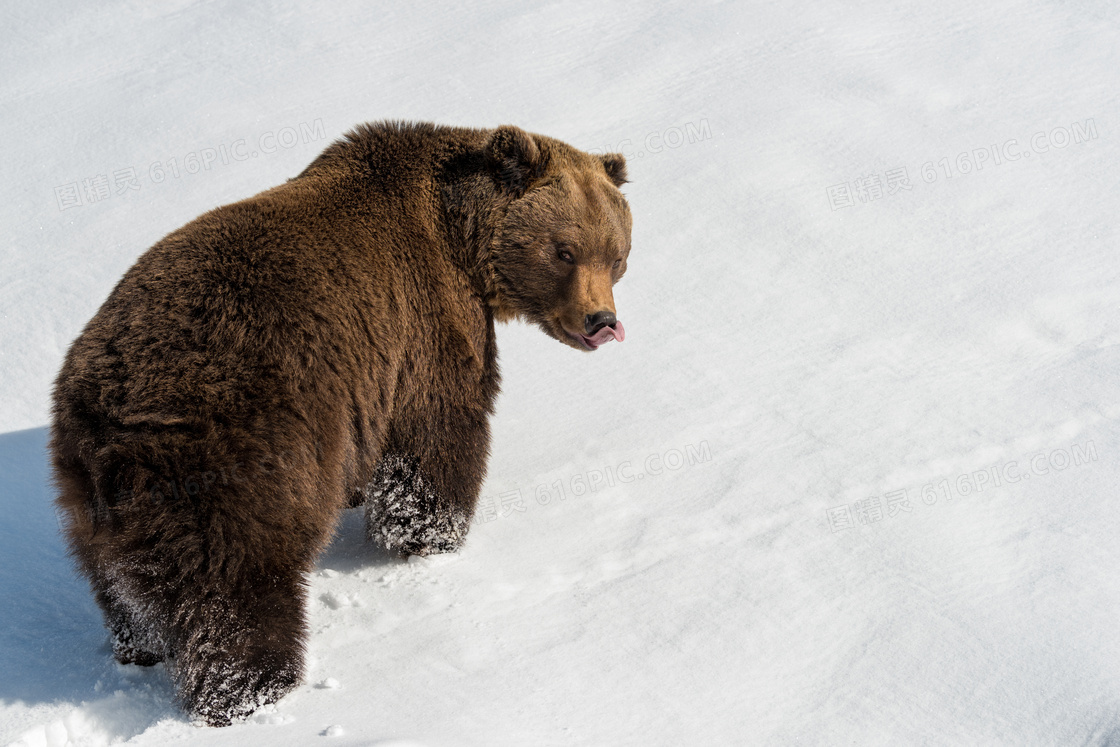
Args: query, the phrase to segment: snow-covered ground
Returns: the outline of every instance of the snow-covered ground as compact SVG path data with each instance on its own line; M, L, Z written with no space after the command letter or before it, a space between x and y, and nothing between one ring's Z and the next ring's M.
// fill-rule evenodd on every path
M57 2L7 4L0 27L0 226L0 742L26 744L358 745L695 744L1120 744L1120 510L1120 257L1117 253L1120 10L1107 0L897 2L569 3L324 4L203 2ZM347 514L312 580L312 662L305 686L247 723L220 730L192 726L174 706L164 671L114 665L93 598L72 571L57 532L44 450L50 385L66 348L133 260L158 238L211 207L253 194L296 174L331 140L359 122L387 117L482 126L511 122L588 149L622 149L629 156L635 241L628 275L615 291L629 339L584 356L520 325L500 331L504 383L483 510L460 554L402 563L364 545L359 515Z

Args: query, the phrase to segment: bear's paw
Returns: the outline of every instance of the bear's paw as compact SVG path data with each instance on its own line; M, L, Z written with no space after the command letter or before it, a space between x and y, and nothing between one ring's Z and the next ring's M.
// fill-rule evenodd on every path
M405 555L427 555L454 552L459 549L468 529L469 516L438 495L412 459L398 455L388 455L381 460L372 480L364 490L368 534L371 540L382 544L387 550Z

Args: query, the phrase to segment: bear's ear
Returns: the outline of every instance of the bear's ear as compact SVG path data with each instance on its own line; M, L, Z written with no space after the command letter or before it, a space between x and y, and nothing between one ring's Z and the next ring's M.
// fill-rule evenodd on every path
M532 182L543 174L546 160L532 135L513 125L503 125L494 131L487 146L487 154L500 184L506 189L519 196L527 191Z
M598 157L603 163L606 173L617 188L628 182L625 157L622 154L610 153Z

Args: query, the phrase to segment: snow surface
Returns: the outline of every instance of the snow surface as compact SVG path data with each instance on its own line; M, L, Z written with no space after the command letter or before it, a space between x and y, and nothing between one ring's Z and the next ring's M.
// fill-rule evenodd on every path
M862 744L1120 744L1120 515L1114 508L1120 476L1120 260L1117 256L1120 11L1108 1L780 2L369 4L234 3L228 2L7 3L0 26L0 192L0 512L0 743L189 745ZM209 208L256 193L298 173L328 142L359 122L384 117L481 126L512 122L588 149L622 148L629 156L635 243L628 275L615 291L629 339L585 356L516 324L499 332L504 376L484 508L460 553L401 562L368 548L359 512L348 512L311 582L311 665L304 686L249 722L220 730L192 726L174 706L164 671L115 665L93 598L72 571L57 533L44 452L50 385L66 348L124 271L152 242Z

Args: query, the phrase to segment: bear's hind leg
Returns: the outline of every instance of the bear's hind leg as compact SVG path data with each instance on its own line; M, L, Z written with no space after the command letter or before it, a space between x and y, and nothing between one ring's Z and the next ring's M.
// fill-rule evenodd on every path
M210 726L223 726L248 716L263 705L274 703L300 683L303 674L305 635L305 589L301 573L290 571L264 575L230 588L219 586L197 590L185 596L191 603L179 611L176 627L182 632L171 667L171 674L184 708Z
M166 648L157 631L145 622L141 621L135 613L111 591L107 584L99 584L96 593L97 600L105 615L107 626L112 637L112 648L115 659L122 664L132 664L145 667L154 665L164 660L166 656Z
M63 529L80 571L88 580L111 635L113 655L119 663L150 666L166 659L167 649L157 623L151 616L141 613L152 609L137 603L127 594L129 574L120 572L119 539L113 531L111 502L105 500L103 496L119 494L110 478L99 487L95 484L88 465L77 458L75 447L56 433L53 441L55 474L61 489L55 506L67 520ZM104 476L115 476L119 470L103 467L99 472Z

